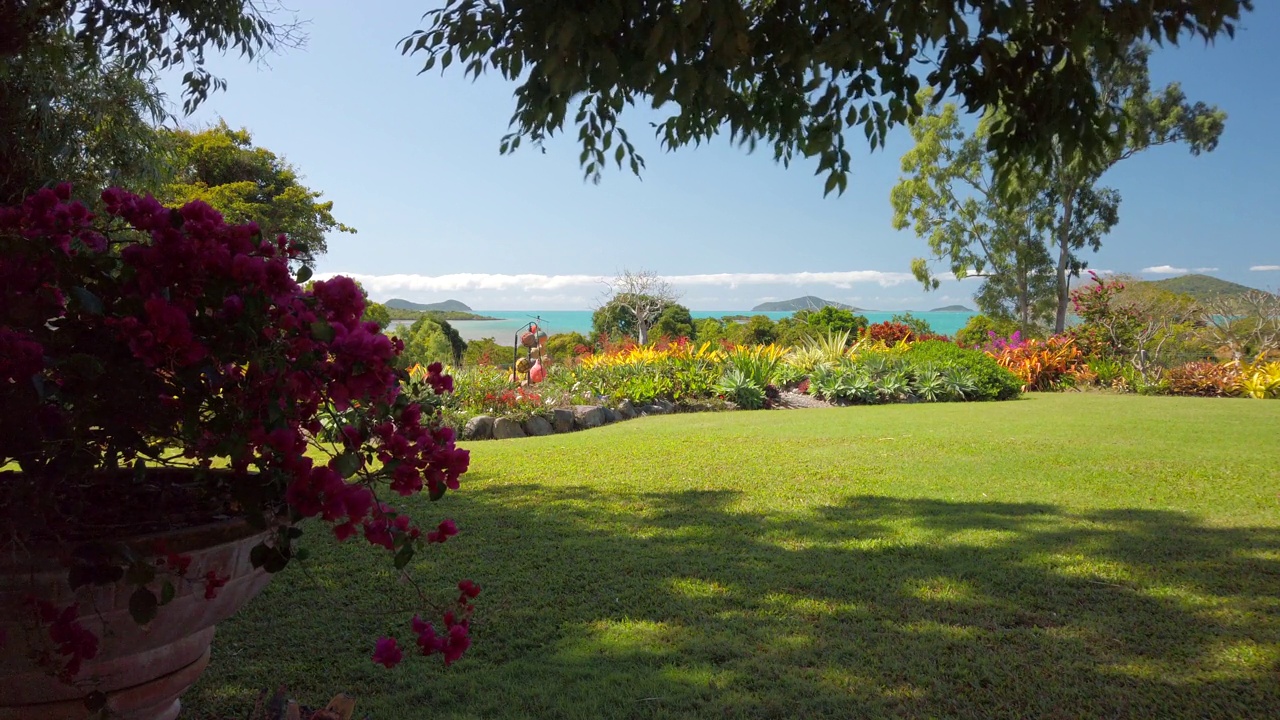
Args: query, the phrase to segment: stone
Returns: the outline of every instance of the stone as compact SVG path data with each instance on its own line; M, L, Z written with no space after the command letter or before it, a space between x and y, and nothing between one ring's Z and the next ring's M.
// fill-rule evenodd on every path
M523 425L524 432L531 436L544 436L554 434L555 430L550 422L544 418L539 416L534 416L525 421Z
M521 424L516 420L509 418L498 418L493 425L493 439L509 439L525 437L526 434Z
M491 439L493 434L494 419L492 416L483 415L470 418L464 427L462 435L463 439L472 440L484 440Z
M587 429L599 427L607 421L603 407L595 406L580 405L574 407L573 410L576 426L581 429Z
M668 400L660 398L655 400L653 404L658 408L658 414L668 414L674 412L676 408L675 404Z
M616 411L622 420L629 420L636 417L636 411L630 400L624 399L617 407Z
M560 433L572 432L574 425L574 415L573 410L566 408L555 408L553 412L552 424L555 432Z
M664 414L662 409L660 406L653 404L647 404L637 407L637 413L642 416Z
M615 409L609 408L603 408L604 418L604 423L613 423L617 422L621 419L619 414Z

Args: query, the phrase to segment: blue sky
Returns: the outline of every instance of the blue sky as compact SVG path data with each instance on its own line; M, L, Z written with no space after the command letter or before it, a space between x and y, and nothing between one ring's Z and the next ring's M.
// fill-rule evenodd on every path
M371 4L318 0L303 5L299 17L309 21L307 45L255 63L232 57L217 59L213 67L230 85L182 123L195 127L221 119L252 131L256 143L286 157L313 187L335 202L334 216L359 230L357 235L334 234L316 272L349 274L361 279L375 299L461 300L478 309L587 309L603 290L597 279L624 268L653 270L671 278L692 309L743 309L763 300L811 294L872 309L922 309L969 300L975 281L951 282L928 294L908 274L910 258L924 254L924 242L909 231L893 231L888 197L911 137L900 127L883 150L872 152L854 141L854 173L845 196L822 198L822 183L808 161L783 168L766 152L750 155L723 142L664 154L647 131L651 115L634 110L622 120L649 164L641 179L614 169L598 186L582 181L575 133L504 157L496 151L513 108L512 86L493 75L472 83L458 73L417 75L420 59L400 55L395 42L416 28L427 3L396 0ZM1122 193L1121 220L1089 263L1093 268L1161 277L1198 269L1259 288L1280 286L1280 187L1274 162L1280 155L1280 105L1273 39L1280 36L1280 6L1260 1L1235 39L1207 48L1195 41L1154 53L1153 82L1180 81L1190 98L1218 105L1230 114L1221 144L1215 152L1194 158L1182 147L1157 148L1122 163L1105 180Z

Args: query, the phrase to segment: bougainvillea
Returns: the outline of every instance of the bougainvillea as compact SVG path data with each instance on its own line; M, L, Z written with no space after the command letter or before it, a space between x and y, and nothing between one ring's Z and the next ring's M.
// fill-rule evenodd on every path
M382 334L376 323L361 323L365 298L353 280L338 276L301 289L311 272L290 272L296 250L285 238L265 239L254 225L228 225L215 210L198 201L177 209L116 189L104 191L100 216L71 199L66 185L37 192L19 206L0 209L0 466L15 464L22 472L3 472L4 507L25 515L16 532L30 542L51 545L50 555L101 537L85 536L80 518L60 512L68 475L100 478L121 502L114 510L139 533L165 528L168 521L135 497L142 485L166 482L154 469L173 465L198 471L225 464L234 479L229 489L234 507L279 529L253 551L254 564L273 572L288 564L301 519L318 518L342 541L361 533L368 542L391 551L400 570L428 543L441 543L458 531L450 519L424 534L409 517L378 498L379 487L402 496L425 492L435 501L458 484L470 460L434 413L400 392L407 375L396 368L401 343ZM42 622L63 638L58 651L77 663L91 646L64 619L68 609L39 608ZM469 602L443 613L448 644L441 651L449 663L464 649ZM160 551L145 564L180 577L186 571L183 558ZM452 380L435 364L418 378L437 394L451 392ZM156 571L127 574L135 589L162 604L150 586ZM214 597L227 578L214 572L197 579L207 597ZM97 566L131 567L145 561L114 556ZM98 584L121 581L115 572L85 577L80 580Z

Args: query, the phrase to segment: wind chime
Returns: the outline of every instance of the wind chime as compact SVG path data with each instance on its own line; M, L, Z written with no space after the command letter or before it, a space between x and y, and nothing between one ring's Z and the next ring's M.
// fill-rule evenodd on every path
M545 364L549 364L550 359L546 352L547 335L540 328L537 322L530 322L515 332L513 346L513 368L510 378L511 382L521 385L534 385L546 379ZM523 349L524 356L520 357Z

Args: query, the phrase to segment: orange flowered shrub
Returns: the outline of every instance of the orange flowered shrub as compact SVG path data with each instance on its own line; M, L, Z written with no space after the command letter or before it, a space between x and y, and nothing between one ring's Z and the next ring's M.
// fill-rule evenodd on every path
M988 352L998 363L1018 376L1023 382L1023 391L1039 391L1060 389L1064 384L1076 382L1082 371L1087 372L1081 351L1071 339L1058 337L1045 340L1029 340L1016 344L1010 344Z
M1217 363L1212 361L1192 361L1168 370L1165 377L1169 384L1169 391L1176 395L1207 396L1227 396L1239 382L1240 372L1236 367Z

